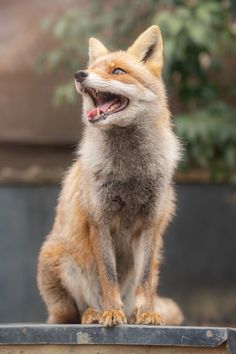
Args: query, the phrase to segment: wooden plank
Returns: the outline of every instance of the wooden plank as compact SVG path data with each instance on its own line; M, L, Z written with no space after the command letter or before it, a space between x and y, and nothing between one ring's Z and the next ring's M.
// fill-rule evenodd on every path
M97 345L93 346L89 345L10 345L6 346L0 346L0 353L3 354L228 354L225 344L219 347L213 348L187 347L175 347L139 346L103 345Z

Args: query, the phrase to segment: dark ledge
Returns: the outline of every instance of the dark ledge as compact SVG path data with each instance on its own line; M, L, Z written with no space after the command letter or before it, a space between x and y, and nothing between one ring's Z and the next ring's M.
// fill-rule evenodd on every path
M228 345L229 353L236 353L236 329L216 327L175 327L137 326L133 325L119 326L111 328L107 328L97 325L55 325L33 324L2 324L0 327L0 345L13 344L21 345L28 344L89 344L93 345L97 344L101 345L112 344L137 345L168 346L183 346L206 347L216 347L228 341Z

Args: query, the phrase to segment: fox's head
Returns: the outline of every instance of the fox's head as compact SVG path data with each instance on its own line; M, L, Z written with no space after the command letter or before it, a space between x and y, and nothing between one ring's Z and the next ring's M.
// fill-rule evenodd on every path
M165 106L165 92L161 77L161 73L163 64L163 48L161 32L158 26L152 26L143 32L127 51L122 51L110 52L101 42L94 38L90 38L89 45L89 65L87 70L81 70L76 72L75 77L75 83L77 91L83 95L83 118L87 124L92 124L101 127L108 127L113 125L126 126L138 120L150 119L157 116Z

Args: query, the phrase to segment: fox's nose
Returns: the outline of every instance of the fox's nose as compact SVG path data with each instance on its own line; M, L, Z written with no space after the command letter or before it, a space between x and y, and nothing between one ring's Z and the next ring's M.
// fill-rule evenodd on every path
M78 70L75 74L75 78L76 80L77 81L81 83L83 82L88 75L89 74L85 71L81 70L79 72Z

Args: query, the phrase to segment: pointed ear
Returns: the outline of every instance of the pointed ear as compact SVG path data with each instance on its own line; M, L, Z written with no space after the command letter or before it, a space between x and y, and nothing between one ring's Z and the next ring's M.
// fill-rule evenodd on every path
M98 40L97 39L92 37L92 38L89 39L89 64L90 64L95 60L101 56L106 54L109 53L109 52L105 46Z
M159 26L153 25L140 35L130 48L129 47L127 52L135 57L152 68L161 70L163 63L163 45L161 33Z

